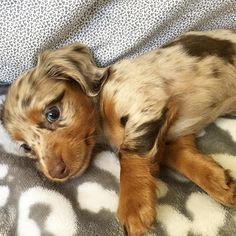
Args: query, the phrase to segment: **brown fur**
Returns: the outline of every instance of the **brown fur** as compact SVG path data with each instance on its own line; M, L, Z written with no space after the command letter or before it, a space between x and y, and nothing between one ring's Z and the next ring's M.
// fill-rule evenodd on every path
M157 200L156 187L156 183L155 179L152 174L152 160L149 158L143 158L139 156L130 154L125 152L121 152L120 155L121 175L120 178L120 191L118 213L118 217L121 223L129 234L130 235L143 235L152 225L156 217L156 212L155 207Z
M236 111L236 34L229 30L218 30L206 32L190 32L178 38L174 42L147 53L137 58L124 60L107 68L99 68L95 65L88 48L80 44L73 44L58 50L44 52L39 58L38 64L15 81L9 90L3 111L3 122L13 139L24 147L30 157L37 158L43 173L49 178L56 181L63 181L83 173L87 168L95 142L99 142L100 136L105 136L111 145L120 155L121 172L120 197L118 212L119 219L126 229L129 235L143 235L151 226L155 218L156 193L156 186L154 176L158 175L160 162L180 172L192 180L218 201L229 206L236 206L235 197L235 183L224 169L218 165L210 158L198 153L195 147L191 136L182 136L194 134L221 115ZM49 122L46 115L53 106L59 108L60 118L54 122Z
M105 100L101 100L102 102L100 105L101 109L101 113L103 120L105 119L108 121L103 125L104 133L106 134L108 141L109 139L111 144L112 143L114 148L116 147L120 147L123 142L124 134L124 127L121 123L121 122L119 115L116 113L115 109L115 105L113 100L111 99L107 99Z
M204 190L217 201L227 206L235 207L236 203L236 184L230 176L229 173L216 163L210 156L204 155L199 153L194 142L194 138L191 134L190 136L181 137L175 141L168 143L165 152L165 158L163 158L162 163L175 170L187 177L195 183Z

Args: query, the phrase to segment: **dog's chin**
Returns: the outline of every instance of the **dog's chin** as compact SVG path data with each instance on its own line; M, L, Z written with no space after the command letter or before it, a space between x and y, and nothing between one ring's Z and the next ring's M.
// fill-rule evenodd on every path
M62 179L54 178L53 178L48 175L47 176L44 172L44 174L48 179L49 180L53 182L59 183L63 183L67 181L72 177L69 176Z

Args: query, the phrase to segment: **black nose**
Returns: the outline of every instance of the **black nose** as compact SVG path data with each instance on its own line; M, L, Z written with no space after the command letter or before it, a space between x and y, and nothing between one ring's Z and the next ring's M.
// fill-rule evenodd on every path
M62 179L68 176L69 175L69 171L64 162L63 161L63 160L58 161L60 162L55 163L55 165L52 165L49 170L49 175L53 178Z

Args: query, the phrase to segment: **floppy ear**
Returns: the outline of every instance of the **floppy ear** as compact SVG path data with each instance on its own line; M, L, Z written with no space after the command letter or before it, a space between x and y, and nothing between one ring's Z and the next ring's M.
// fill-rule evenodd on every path
M56 79L73 80L80 84L81 88L87 95L92 97L97 95L100 91L106 80L108 76L108 68L98 68L95 63L89 50L85 45L77 43L69 45L63 48L52 51L46 51L41 54L38 59L38 63L36 69L42 70L51 78Z

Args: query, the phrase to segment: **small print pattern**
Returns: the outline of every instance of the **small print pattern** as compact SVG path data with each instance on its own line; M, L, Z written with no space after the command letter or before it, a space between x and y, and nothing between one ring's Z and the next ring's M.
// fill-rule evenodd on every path
M220 28L236 28L236 7L235 0L160 0L58 0L1 0L0 9L0 82L5 82L9 83L16 79L23 71L35 65L38 53L45 49L56 48L77 41L83 42L89 46L94 53L95 59L100 66L106 66L123 58L135 56L159 46L184 32L191 30L202 30Z

